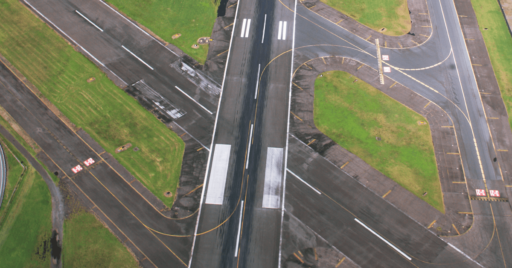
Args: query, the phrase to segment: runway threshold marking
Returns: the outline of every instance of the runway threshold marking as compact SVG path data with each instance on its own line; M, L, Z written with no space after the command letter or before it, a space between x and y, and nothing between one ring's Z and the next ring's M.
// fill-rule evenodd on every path
M145 65L152 70L154 70L154 68L152 67L136 55L128 49L123 45L122 46L123 50L124 49L137 59Z
M435 224L436 220L432 221L434 222L431 222L427 229L429 229Z
M242 224L243 208L244 204L244 200L241 200L240 216L239 219L238 233L236 243L234 258L238 256L239 249L238 251L240 236Z
M393 190L389 190L389 191L385 193L382 197L383 198L384 198L389 195L392 191Z
M302 179L297 175L290 170L288 168L287 171L288 172L298 179L309 187L318 194L321 195L321 192L316 189L310 185Z
M287 21L279 21L278 36L278 40L286 40L287 26Z
M243 37L247 38L249 34L250 27L251 21L251 19L243 19L241 32L241 36L239 37L245 38Z
M345 261L346 257L344 257L337 263L338 264L334 267L337 268Z
M75 10L76 13L83 18L92 25L100 31L103 32L104 30L94 23L89 19L77 10Z
M212 112L207 109L207 108L202 105L197 101L186 93L180 88L177 86L174 87L177 89L186 96L197 104L203 109L209 113L210 115L214 114Z
M410 261L413 259L410 257L395 246L391 243L378 234L374 231L359 220L360 219L355 218L354 220L361 225L366 229L376 236L396 251L405 258Z

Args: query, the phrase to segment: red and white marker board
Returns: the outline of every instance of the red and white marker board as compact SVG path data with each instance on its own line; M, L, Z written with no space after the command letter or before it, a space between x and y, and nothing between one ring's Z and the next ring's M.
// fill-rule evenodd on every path
M385 61L389 61L389 55L382 55L382 60Z
M476 196L486 196L486 193L484 189L476 189Z
M72 168L72 172L76 174L77 173L83 170L82 166L80 165L75 166L77 167Z
M386 73L390 73L391 72L391 68L386 66L387 67L383 67L383 72Z
M84 161L84 165L88 166L87 167L95 163L95 161L91 158L88 159Z
M500 197L500 194L498 190L489 190L489 195L492 197Z

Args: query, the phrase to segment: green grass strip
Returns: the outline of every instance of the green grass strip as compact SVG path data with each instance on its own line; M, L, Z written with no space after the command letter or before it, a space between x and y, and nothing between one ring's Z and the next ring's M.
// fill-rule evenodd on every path
M324 74L315 81L314 118L317 128L341 146L358 156L367 163L440 211L444 213L443 198L434 153L430 130L428 125L419 125L418 121L426 121L423 117L366 83L361 81L353 82L356 78L345 72L333 71ZM426 196L422 196L424 192L428 192ZM380 142L375 137L381 137Z
M92 214L82 211L73 215L70 219L66 219L64 223L63 260L63 267L85 268L94 267L96 268L139 267L136 261L114 235L97 220Z
M475 11L479 25L480 30L483 36L498 83L508 114L512 114L512 38L506 23L505 19L498 3L496 0L472 0L471 2ZM509 122L512 126L512 119L509 115Z
M407 2L407 0L321 0L321 1L356 20L361 23L379 32L382 28L386 28L384 34L388 35L397 36L405 34L411 30L411 22Z
M192 48L192 44L197 44L197 39L201 37L210 37L215 20L217 16L217 8L220 1L216 0L154 0L150 1L142 0L106 0L132 19L146 27L165 41L175 45L186 53L202 64L206 61L208 49L208 45L202 45L197 49ZM181 37L173 40L172 35L180 33Z
M0 3L0 52L25 76L66 116L75 124L86 131L151 191L168 206L172 206L173 198L164 197L165 190L175 193L178 183L184 149L184 143L180 138L140 105L137 101L115 86L96 66L66 43L63 39L16 0L5 0ZM114 153L115 148L129 142L141 149L136 152L130 149L119 154ZM88 83L87 78L96 77L94 82Z

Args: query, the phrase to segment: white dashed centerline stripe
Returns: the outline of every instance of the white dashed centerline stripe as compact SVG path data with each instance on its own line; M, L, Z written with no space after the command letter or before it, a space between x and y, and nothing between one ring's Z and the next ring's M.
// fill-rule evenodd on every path
M260 68L261 64L259 64L258 67L257 82L255 91L255 95L254 99L256 99L258 94L258 88L260 77Z
M177 86L174 87L177 89L197 104L206 111L210 114L214 114L212 112L207 109L207 108L202 105L197 101L186 93L180 88Z
M318 194L321 195L321 192L316 189L307 183L297 175L288 169L287 170L288 172L298 179L309 187L313 190Z
M75 10L75 12L87 21L96 28L100 31L103 32L103 29L98 26L90 20L77 10Z
M241 201L240 214L239 221L238 232L236 244L235 250L235 254L234 257L237 257L238 255L238 249L240 236L241 228L242 219L243 213L243 208L244 202L243 200Z
M152 70L154 70L154 68L150 66L150 65L145 62L140 58L132 52L122 45L122 48L126 50L128 52L133 56L136 58L145 65Z
M251 23L251 19L248 19L247 22L247 27L245 32L245 36L246 38L248 37Z
M286 40L286 35L287 25L287 21L284 21L283 24L283 31L282 40Z
M279 21L278 36L278 40L281 40L282 31L283 21Z
M264 22L263 31L262 37L262 41L261 43L265 42L264 41L265 33L266 24L267 14L265 14Z
M251 127L249 140L249 144L247 156L246 165L246 169L248 168L251 146L252 143L251 143L253 131L253 124L251 124Z
M247 19L243 19L241 30L241 37L243 38L245 34L245 29L247 21Z
M357 222L361 225L366 229L379 238L399 253L404 257L410 261L413 259L400 250L391 243L389 242L374 231L356 218L355 219L356 223Z

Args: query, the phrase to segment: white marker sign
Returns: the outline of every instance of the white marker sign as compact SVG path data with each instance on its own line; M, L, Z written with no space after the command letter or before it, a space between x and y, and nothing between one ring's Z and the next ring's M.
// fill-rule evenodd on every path
M77 173L83 170L83 168L79 165L75 166L77 167L72 168L72 172L76 174Z
M500 197L500 194L498 190L489 190L489 193L491 197Z
M479 196L486 196L485 190L483 189L476 189L476 195Z
M391 72L391 68L389 67L383 67L383 72L386 73L390 73Z
M85 159L84 163L87 167L95 163L95 161L91 158L90 158L86 160Z
M389 61L389 55L382 55L382 60L385 61Z

